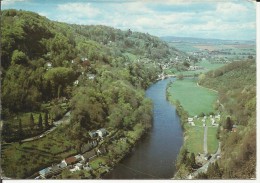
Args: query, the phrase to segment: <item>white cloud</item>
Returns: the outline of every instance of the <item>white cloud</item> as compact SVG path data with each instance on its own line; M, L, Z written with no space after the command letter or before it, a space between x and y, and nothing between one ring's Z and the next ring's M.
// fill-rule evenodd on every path
M6 6L14 4L17 2L24 2L28 0L2 0L1 2L3 6Z
M222 3L218 3L217 5L216 12L218 13L227 15L231 15L235 13L236 14L244 13L248 11L248 9L244 6L240 4L228 2L223 3L222 1Z
M95 8L89 3L67 3L65 4L59 4L58 6L58 10L62 11L68 14L70 15L68 16L85 17L83 16L90 17L94 17L100 14L100 10L96 8Z

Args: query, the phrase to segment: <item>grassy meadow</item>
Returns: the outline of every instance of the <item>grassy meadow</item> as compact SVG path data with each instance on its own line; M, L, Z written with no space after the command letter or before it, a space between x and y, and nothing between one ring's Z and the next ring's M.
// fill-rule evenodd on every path
M194 152L195 154L199 153L203 153L203 142L204 132L204 128L199 126L194 126L196 127L187 128L186 142L185 145L189 152Z
M179 100L184 109L188 112L189 116L199 115L203 112L205 114L209 114L209 113L214 111L213 105L217 98L217 93L208 89L197 86L197 81L198 80L194 79L185 78L184 80L177 80L173 82L173 83L168 89L170 100L176 101Z

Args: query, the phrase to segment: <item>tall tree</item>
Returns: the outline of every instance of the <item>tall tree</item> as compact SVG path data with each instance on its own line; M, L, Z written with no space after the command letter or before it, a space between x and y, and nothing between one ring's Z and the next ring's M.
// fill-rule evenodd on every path
M48 117L48 112L45 112L44 119L45 129L48 129L49 128Z
M191 163L191 167L193 168L196 168L196 164L195 155L194 153L191 153L190 159Z
M34 118L31 112L30 117L30 124L31 130L33 130L35 125L34 120Z
M43 129L42 118L41 113L40 113L38 122L38 126L41 131Z
M233 125L230 117L227 117L225 123L224 124L224 128L230 131L232 130Z

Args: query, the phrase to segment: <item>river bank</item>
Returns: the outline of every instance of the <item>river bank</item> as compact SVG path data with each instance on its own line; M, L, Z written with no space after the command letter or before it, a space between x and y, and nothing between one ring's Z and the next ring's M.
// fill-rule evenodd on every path
M212 91L200 86L195 83L192 85L189 84L187 88L187 81L185 81L182 86L179 83L184 81L178 81L179 84L175 84L173 88L171 88L172 82L167 87L167 98L171 103L172 105L176 106L176 109L180 117L181 124L184 132L184 142L181 150L178 156L176 164L177 171L174 176L174 179L187 179L188 175L203 165L207 163L204 156L209 156L208 154L216 153L217 145L211 146L214 144L218 143L214 135L217 131L217 127L219 119L216 120L213 114L213 110L209 113L202 112L204 108L196 106L199 105L203 105L199 101L201 96L193 97L189 96L190 99L183 94L183 92L188 92L192 91L194 96L196 88L192 87L197 87L210 91ZM191 100L195 100L195 98L199 99L195 104L197 103L197 105L192 105L196 107L196 110L200 109L196 116L191 106L188 110L194 115L190 115L190 112L186 111L187 110L187 105L183 106L183 100L192 103ZM176 100L176 96L179 90L183 91L180 95L183 96L181 101ZM210 134L207 133L208 125L210 128ZM175 100L173 99L172 92L175 96ZM179 86L179 87L183 87L183 89L175 88ZM188 124L188 119L192 120ZM208 135L211 137L207 140ZM212 122L212 121L214 121L214 127ZM208 153L208 147L210 152ZM203 144L200 143L203 142Z
M153 125L151 129L136 145L131 153L126 156L105 178L108 179L170 179L175 171L175 164L181 145L182 147L183 139L182 129L180 124L179 117L176 112L175 107L166 100L166 89L167 83L175 80L175 78L167 78L167 79L159 81L151 86L146 92L146 96L152 100L154 105L153 114Z

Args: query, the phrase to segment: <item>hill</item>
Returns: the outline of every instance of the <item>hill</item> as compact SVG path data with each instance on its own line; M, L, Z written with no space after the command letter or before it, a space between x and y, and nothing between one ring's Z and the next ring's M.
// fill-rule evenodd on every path
M220 174L215 175L213 166L209 167L207 174L199 178L223 178L227 179L234 178L247 179L256 177L256 63L252 60L247 60L249 61L234 62L217 70L208 72L207 74L201 77L200 83L202 85L219 91L219 98L220 102L223 106L219 105L217 109L223 113L221 128L220 126L218 138L219 136L221 143L221 157L218 162L220 171Z
M158 74L162 72L160 65L177 55L187 56L182 52L178 51L156 37L138 32L124 31L110 27L98 25L75 25L51 21L33 12L12 10L3 10L1 14L2 28L2 45L1 66L2 76L1 80L2 86L1 96L3 125L1 143L6 145L1 150L1 166L5 176L15 178L28 178L40 170L60 161L66 157L81 153L81 149L93 140L88 133L104 127L112 136L99 143L97 148L114 149L92 162L96 168L100 160L109 167L113 167L151 126L152 116L152 104L150 100L146 99L144 90L157 79ZM83 171L77 174L72 174L66 171L61 173L58 178L97 178L107 170L93 169L91 175ZM60 119L69 110L70 123L56 127L54 122ZM24 143L23 139L34 137L31 141ZM55 131L50 134L44 135L54 127ZM126 141L122 141L125 137Z
M170 42L178 42L189 43L206 44L254 44L257 43L253 40L226 40L220 39L204 38L186 37L167 36L164 36L159 38L163 40L163 41Z

